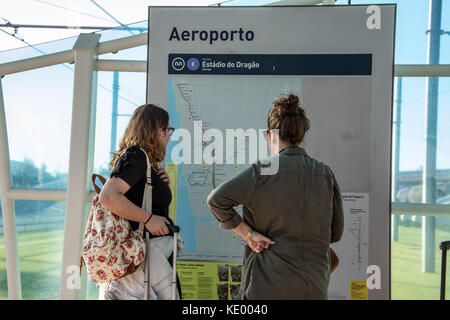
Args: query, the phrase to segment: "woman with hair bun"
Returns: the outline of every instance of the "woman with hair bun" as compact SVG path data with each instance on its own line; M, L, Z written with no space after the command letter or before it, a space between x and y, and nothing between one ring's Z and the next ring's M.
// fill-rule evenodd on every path
M242 299L256 300L261 299L326 299L331 269L329 244L340 240L343 232L343 210L340 189L330 168L326 165L308 156L306 152L300 145L310 127L310 123L296 95L291 93L276 98L268 114L268 128L265 133L272 155L279 156L279 168L277 173L272 175L261 175L261 162L257 162L235 177L225 182L213 190L208 197L208 205L222 227L231 230L243 238L247 245L244 254L241 294ZM233 207L243 204L243 214L242 218Z

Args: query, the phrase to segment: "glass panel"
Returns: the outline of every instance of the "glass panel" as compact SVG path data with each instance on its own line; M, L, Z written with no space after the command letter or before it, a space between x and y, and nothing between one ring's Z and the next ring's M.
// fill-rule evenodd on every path
M0 207L0 300L4 300L8 299L8 288L7 284L6 263L5 247L4 238L4 230L3 226L2 211Z
M425 0L416 1L404 0L353 0L351 4L370 4L397 3L396 54L396 64L413 64L426 63L427 45L428 14L429 10L429 1ZM76 40L76 36L64 39L22 48L0 52L0 63L8 62L60 51L71 49ZM100 42L129 36L147 31L147 20L127 25L128 28L120 27L96 32L102 35ZM102 55L101 59L122 59L145 60L147 57L146 46L139 47L120 51L117 55L112 54ZM441 38L441 47L440 64L450 64L450 43L447 39L444 33ZM442 16L441 29L447 32L450 28L450 21L449 17L450 9L450 3L447 1L443 1L442 8ZM246 0L237 0L227 3L223 3L223 6L257 6L269 3L274 1ZM339 1L336 5L346 4L346 1Z
M397 120L393 118L393 153L392 157L394 186L393 191L395 196L394 201L399 202L422 203L423 175L426 158L426 141L425 137L426 125L427 96L426 89L426 78L402 78L401 85L401 97L398 93L400 84L395 77L394 114L394 118L398 109L401 113L399 125L401 130L396 132ZM450 204L450 128L447 123L450 118L450 109L446 107L450 104L450 78L438 78L438 93L437 114L435 126L437 126L435 164L436 168L435 172L429 171L431 177L435 178L436 183L429 187L436 195L436 201L427 199L427 203ZM396 137L398 133L400 142L398 159L399 163L395 163ZM398 177L395 171L397 164L399 169ZM432 155L431 150L428 155Z
M110 171L108 167L111 153L117 151L118 146L131 116L135 109L139 106L145 103L146 93L146 73L110 72L99 72L98 77L99 81L102 85L98 87L97 109L96 122L96 131L94 166L94 172L98 173L106 177L109 176ZM116 78L118 89L114 91L114 76ZM115 127L116 134L111 135L111 127ZM117 109L113 109L115 104ZM116 114L116 116L111 115Z
M78 37L78 36L71 37L62 39L14 49L2 51L0 53L0 63L5 63L39 56L72 49ZM124 27L113 28L106 30L95 32L102 35L99 42L107 41L147 32L148 28L148 21L141 21L143 22L134 23ZM112 59L122 59L143 60L147 60L147 53L146 46L143 46L120 51L118 54L110 54L102 55L101 59L109 58ZM57 38L59 33L61 38L68 32L72 34L79 31L55 30L51 30L53 38ZM41 32L45 32L45 29L41 29Z
M427 0L412 1L408 0L352 0L351 4L385 4L396 3L397 5L395 60L395 64L422 64L426 63L427 53L427 37L426 30L428 29L429 1ZM449 8L448 4L443 4L442 13L442 26L446 25L448 31L448 16ZM440 63L448 63L449 59L444 57L443 52L448 52L448 44L446 51L441 51L441 59ZM442 43L447 42L445 36L441 36ZM346 4L347 1L344 1L340 4Z
M89 300L98 300L99 294L99 290L96 283L92 282L87 276L87 282L88 280L87 286L87 290L86 299Z
M441 205L450 204L450 129L447 122L450 117L450 111L448 107L450 100L450 78L434 78L438 81L436 118L428 123L427 116L428 102L427 83L426 78L402 78L401 83L395 78L394 114L392 167L393 189L393 200L397 202L424 203ZM392 220L394 228L398 225L398 232L394 234L391 244L391 291L393 299L439 299L440 291L440 281L441 253L439 249L439 242L450 240L450 217L425 217L414 215L394 215ZM429 187L424 186L424 168L427 161L435 164L435 170L428 169ZM426 139L427 125L436 126L436 133L431 135L431 139ZM435 149L425 147L430 145L435 141ZM428 197L424 197L424 187L428 192ZM401 110L399 122L396 113ZM398 146L399 152L395 153ZM400 126L397 132L396 127ZM447 296L449 291L447 287Z
M123 38L132 36L147 32L148 28L148 21L143 21L141 22L135 23L128 25L125 27L120 27L103 31L97 32L95 33L101 34L100 42ZM120 52L106 54L99 56L99 59L130 60L138 60L147 61L147 45L136 47L118 51Z
M73 68L65 65L60 65L9 75L2 79L5 108L11 164L12 186L16 188L26 188L65 189L67 185L67 177L70 141L70 131L73 90Z
M98 56L98 59L105 60L130 60L147 61L147 45L142 45L137 47L121 50L116 53L112 53L104 54Z
M69 38L37 44L36 45L13 49L0 52L0 63L4 63L9 62L30 58L47 54L58 52L72 49L77 37L71 37ZM54 33L52 37L56 37Z
M450 31L450 2L448 1L443 1L442 4L442 14L441 29L447 32L447 34L441 36L440 59L440 63L443 64L450 64L450 45L449 36L448 32Z
M148 30L148 21L147 20L138 22L130 24L123 27L118 27L100 31L94 32L101 35L101 42L122 38L147 32Z
M422 272L422 217L416 216L402 216L399 220L399 241L392 242L391 251L391 295L392 299L439 299L440 295L441 252L439 249L439 242L450 240L450 218L444 217L435 217L436 224L435 233L436 238L434 254L435 262L435 271L431 273ZM446 297L450 297L450 286L447 285L446 292ZM447 279L450 274L447 267Z
M15 201L16 224L17 230L19 261L21 274L22 294L22 299L59 299L59 294L62 260L62 254L64 230L65 212L66 202L38 201Z

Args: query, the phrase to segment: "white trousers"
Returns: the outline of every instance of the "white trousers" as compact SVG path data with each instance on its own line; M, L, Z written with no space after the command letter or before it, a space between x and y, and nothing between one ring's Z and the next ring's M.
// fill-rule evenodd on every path
M172 275L173 271L168 261L168 257L172 254L173 248L173 236L164 236L150 239L150 248L148 248L150 253L150 289L148 300L170 300L172 297ZM143 262L134 273L110 282L105 283L105 285L100 285L99 299L103 298L106 300L144 300L144 294L145 262ZM178 254L184 245L183 241L180 238ZM179 294L177 289L176 294L176 300L180 299Z

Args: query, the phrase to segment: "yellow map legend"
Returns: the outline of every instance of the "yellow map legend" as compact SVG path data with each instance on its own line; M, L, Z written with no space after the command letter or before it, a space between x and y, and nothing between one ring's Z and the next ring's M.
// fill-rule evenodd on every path
M368 296L367 281L350 280L350 300L367 300Z
M166 166L166 171L169 177L170 181L170 187L172 195L172 200L169 206L169 216L173 221L175 225L176 223L176 216L177 196L177 192L178 170L178 165L175 163L167 163Z
M240 300L240 296L239 291L242 279L242 264L209 262L185 261L179 261L177 264L177 271L181 283L182 299L185 300Z

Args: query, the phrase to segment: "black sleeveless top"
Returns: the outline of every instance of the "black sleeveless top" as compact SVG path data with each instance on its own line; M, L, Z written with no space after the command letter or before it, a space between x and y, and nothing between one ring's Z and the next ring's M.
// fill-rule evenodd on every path
M127 149L125 153L120 156L115 165L110 177L118 177L122 179L130 185L130 189L124 194L126 198L139 207L142 207L145 183L146 182L147 164L145 153L138 146L134 146ZM163 216L173 223L168 214L168 208L172 199L171 191L169 187L157 174L152 166L151 172L152 186L152 213L156 215ZM129 221L133 230L137 230L139 226L139 223L134 221Z
M130 185L130 189L123 195L137 206L142 207L147 171L147 162L145 154L138 146L134 146L127 149L125 153L121 155L117 161L113 170L109 177L118 177L124 180ZM157 174L152 166L151 172L152 186L152 213L155 215L163 216L169 220L172 225L173 221L168 217L168 208L172 199L171 191L169 187ZM139 229L139 222L129 220L130 225L133 230ZM177 274L177 287L180 298L182 297L181 284ZM168 259L169 264L172 266L173 253ZM169 230L169 235L173 235L173 232ZM150 234L150 238L157 237ZM144 233L148 232L145 228Z

